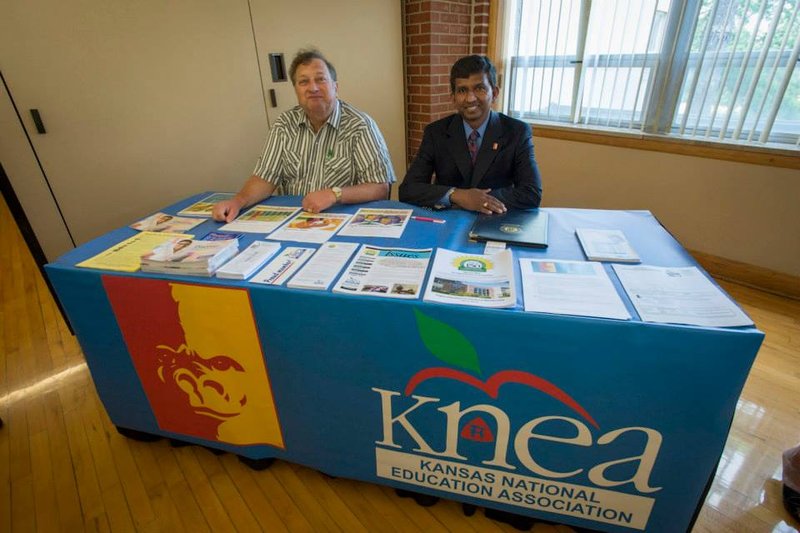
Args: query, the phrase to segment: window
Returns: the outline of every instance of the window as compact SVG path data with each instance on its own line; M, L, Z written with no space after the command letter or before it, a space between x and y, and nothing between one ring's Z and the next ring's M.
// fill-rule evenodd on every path
M800 0L516 0L509 3L506 51L506 110L510 115L531 121L581 125L593 128L631 131L737 144L745 143L800 150L800 73L797 67L800 50Z

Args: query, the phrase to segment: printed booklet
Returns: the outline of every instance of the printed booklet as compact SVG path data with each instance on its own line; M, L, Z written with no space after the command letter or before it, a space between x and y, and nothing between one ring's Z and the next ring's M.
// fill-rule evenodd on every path
M178 212L178 215L211 218L213 207L216 203L233 198L234 193L213 193L206 197Z
M513 307L516 303L516 296L512 252L508 249L491 255L469 254L438 248L424 297L425 301L494 308Z
M418 299L433 249L417 249L385 248L366 245L362 245L358 253L352 260L334 288L333 292L407 299Z
M639 263L640 259L629 243L622 231L613 229L600 229L578 228L576 234L587 258L591 261L600 261L634 263Z
M355 243L341 242L329 242L321 245L317 251L298 273L287 283L287 287L319 290L327 290L359 245Z
M301 208L293 207L274 206L264 205L256 205L241 215L233 221L221 227L220 231L236 231L250 233L262 233L267 234L272 232L287 220L298 212Z
M400 238L414 210L408 209L392 209L360 208L343 229L339 232L338 236L370 237Z
M236 239L240 240L245 235L242 233L228 233L216 231L211 231L202 237L201 240L223 240Z
M302 211L288 222L272 233L268 238L276 240L283 240L321 244L328 241L344 224L352 216L348 214L326 213L311 213Z
M160 212L133 223L129 227L140 231L163 232L182 233L202 223L204 220L188 217L181 217Z
M279 243L268 242L264 241L255 241L231 260L217 270L216 275L219 278L244 280L248 278L262 266L282 248Z
M308 260L315 251L313 248L295 247L287 247L276 257L271 261L250 280L253 283L277 285L282 285Z

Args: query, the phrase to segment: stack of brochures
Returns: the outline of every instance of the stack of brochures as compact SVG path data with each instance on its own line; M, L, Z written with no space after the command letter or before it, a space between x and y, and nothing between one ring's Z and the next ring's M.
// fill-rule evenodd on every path
M221 266L238 252L238 239L220 240L197 240L179 237L167 241L141 256L141 272L181 274L186 275L210 276Z
M218 278L243 280L247 279L251 276L273 256L279 251L281 247L279 243L268 242L264 241L255 241L238 255L215 272Z

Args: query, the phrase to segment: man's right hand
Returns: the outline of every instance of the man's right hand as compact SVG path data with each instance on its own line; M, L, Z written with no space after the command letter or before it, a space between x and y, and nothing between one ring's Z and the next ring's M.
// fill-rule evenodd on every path
M508 210L501 201L490 195L491 189L474 189L456 189L450 197L450 202L461 208L467 210L476 211L485 214L499 214L504 213Z
M212 216L215 221L223 221L230 224L238 215L243 205L235 198L229 200L225 200L215 204L212 210Z

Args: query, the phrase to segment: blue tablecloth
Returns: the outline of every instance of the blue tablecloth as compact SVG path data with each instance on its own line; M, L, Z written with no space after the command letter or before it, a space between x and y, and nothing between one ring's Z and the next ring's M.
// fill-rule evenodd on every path
M741 389L764 336L756 328L709 328L641 323L609 264L605 267L634 320L624 321L523 312L521 293L516 308L497 310L291 289L226 280L93 270L73 266L136 233L122 227L76 249L46 267L81 344L101 399L116 426L203 444L251 458L275 457L317 468L332 475L370 481L579 526L612 531L676 531L688 528L721 454ZM575 227L622 229L647 266L692 266L694 261L648 211L610 211L550 208L550 246L543 250L514 247L514 257L584 260ZM385 246L436 247L480 253L484 246L466 239L475 215L460 211L434 213L415 207L415 214L447 219L444 225L411 220L401 239L333 238ZM201 237L221 224L208 220L191 232ZM203 196L199 195L162 210L173 214ZM273 205L299 205L296 197L271 198ZM371 203L369 207L412 207L389 201ZM354 213L356 206L338 206L331 211ZM241 248L263 235L244 236Z

